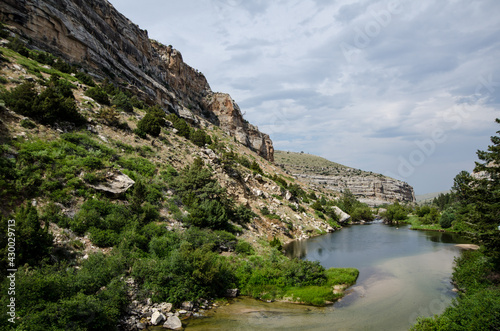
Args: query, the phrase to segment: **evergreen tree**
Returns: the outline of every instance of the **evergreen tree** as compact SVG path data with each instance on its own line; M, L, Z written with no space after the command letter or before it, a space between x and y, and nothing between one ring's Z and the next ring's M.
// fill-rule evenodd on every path
M500 232L498 228L500 224L500 136L492 136L491 140L493 144L489 146L487 150L477 152L478 158L483 162L476 162L475 172L484 172L488 175L480 177L475 177L464 171L460 173L455 177L453 189L457 196L461 206L460 215L461 219L471 227L471 231L467 233L472 239L482 244L486 247L488 254L492 256L499 261L500 257ZM500 124L500 118L495 121ZM496 134L500 134L499 130Z

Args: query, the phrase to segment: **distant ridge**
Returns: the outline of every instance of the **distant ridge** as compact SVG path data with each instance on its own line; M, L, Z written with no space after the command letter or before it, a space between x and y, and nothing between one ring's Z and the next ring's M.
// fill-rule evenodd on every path
M437 197L441 194L446 194L452 192L449 190L445 190L447 191L435 192L429 193L421 195L417 195L416 197L416 201L419 203L426 202L432 200Z
M410 185L404 182L379 174L349 167L311 154L282 151L275 151L274 155L276 164L294 176L308 180L315 184L336 192L342 192L349 190L356 195L359 200L373 206L389 203L397 201L404 202L415 202L415 197L413 189Z

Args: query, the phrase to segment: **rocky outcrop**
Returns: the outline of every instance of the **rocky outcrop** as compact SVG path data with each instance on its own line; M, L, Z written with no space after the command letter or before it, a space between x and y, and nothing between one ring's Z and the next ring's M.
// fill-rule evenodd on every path
M269 160L273 159L272 141L255 127L244 121L238 108L227 103L231 98L227 95L212 92L204 75L186 64L178 50L149 39L146 31L141 29L121 14L106 0L84 1L80 0L4 0L0 2L0 19L13 30L28 39L32 46L56 54L73 63L80 64L92 74L101 78L110 77L151 103L160 103L167 111L174 112L192 122L197 122L198 118L219 125L230 132L241 142Z
M258 153L261 156L272 162L274 161L274 150L272 142L269 136L260 132L257 127L244 120L239 107L232 99L229 94L221 93L213 93L206 98L205 101L206 108L216 115L218 119L218 126L232 135L241 143Z
M366 203L373 206L388 203L392 203L396 201L405 202L412 202L416 201L413 189L408 183L384 176L374 175L367 175L363 176L353 175L349 177L341 176L325 176L301 174L295 174L297 177L304 178L316 183L324 185L325 188L338 192L342 192L349 190L362 202Z
M117 170L113 170L115 171L110 171L106 173L103 179L99 183L95 184L89 184L89 186L97 190L112 194L117 195L124 193L131 187L136 183L130 177Z
M341 193L347 190L351 191L360 201L372 206L396 202L416 202L413 188L407 183L383 175L352 168L338 164L317 156L301 153L277 151L275 154L276 158L276 163L293 175L297 177L323 187L330 190Z

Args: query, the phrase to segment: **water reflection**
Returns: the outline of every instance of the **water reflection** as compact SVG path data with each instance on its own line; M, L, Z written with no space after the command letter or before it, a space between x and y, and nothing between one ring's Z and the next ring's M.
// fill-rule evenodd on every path
M460 252L453 244L465 242L459 236L447 233L414 231L405 226L401 227L392 227L381 224L373 224L348 227L334 233L301 241L295 241L284 247L289 256L318 261L325 267L357 267L360 271L360 275L355 285L349 289L350 294L332 306L324 308L316 308L276 303L269 304L246 298L241 298L234 304L220 308L211 318L189 321L187 330L256 330L260 329L273 330L364 330L407 330L418 316L430 316L441 313L450 303L454 295L450 281L454 257Z

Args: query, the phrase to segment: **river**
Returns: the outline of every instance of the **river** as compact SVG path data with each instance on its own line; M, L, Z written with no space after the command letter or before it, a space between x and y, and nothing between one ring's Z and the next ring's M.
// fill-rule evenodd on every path
M286 253L290 256L319 261L324 267L355 267L361 272L355 285L348 289L348 293L343 299L331 306L321 308L281 303L267 303L245 297L236 299L229 305L219 308L208 317L188 320L186 330L394 330L407 330L416 320L418 316L430 316L441 313L451 302L455 296L450 280L454 259L460 252L454 244L466 242L455 235L445 233L410 230L408 226L390 226L379 223L348 226L340 231L306 240L292 242L286 248Z

